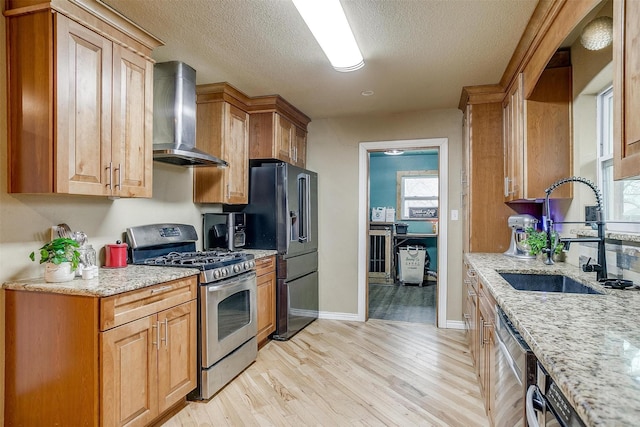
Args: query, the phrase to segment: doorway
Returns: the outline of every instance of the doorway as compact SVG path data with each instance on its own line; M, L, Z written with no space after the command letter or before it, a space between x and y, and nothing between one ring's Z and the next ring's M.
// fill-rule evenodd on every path
M386 299L385 304L393 304L394 297L400 304L412 299L414 305L432 305L435 298L435 312L408 313L402 308L396 310L397 320L417 321L423 323L434 323L433 318L437 319L436 326L446 327L446 302L447 280L446 262L447 246L447 225L446 221L448 180L448 140L443 138L413 140L362 142L359 148L359 195L358 288L358 316L361 321L371 317L379 317L380 313L369 313L369 297ZM412 223L418 233L411 233L411 237L421 233L435 241L435 249L431 262L442 267L438 268L436 283L425 281L422 287L417 285L408 286L398 285L397 266L393 266L393 283L370 286L369 279L370 262L369 235L371 222L370 195L371 154L388 150L399 150L407 152L437 152L436 167L430 166L416 175L436 169L438 176L438 189L437 212L442 212L442 219L433 216L433 210L428 211L414 207L410 218L403 202L386 203L396 206L398 221L415 219ZM420 229L420 227L431 227L432 222L437 222L435 233ZM394 251L398 249L397 240L393 240L392 247ZM394 178L392 185L396 187L398 181ZM420 217L420 215L432 215L428 218ZM393 253L394 261L397 254ZM402 242L409 240L402 238Z

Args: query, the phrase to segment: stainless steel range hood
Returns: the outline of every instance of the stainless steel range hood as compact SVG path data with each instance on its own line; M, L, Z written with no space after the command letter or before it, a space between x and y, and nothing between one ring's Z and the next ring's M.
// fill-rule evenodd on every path
M154 160L171 164L190 167L195 166L212 166L223 167L228 166L227 162L195 148L196 128L196 109L195 70L186 64L178 61L154 64L153 155Z

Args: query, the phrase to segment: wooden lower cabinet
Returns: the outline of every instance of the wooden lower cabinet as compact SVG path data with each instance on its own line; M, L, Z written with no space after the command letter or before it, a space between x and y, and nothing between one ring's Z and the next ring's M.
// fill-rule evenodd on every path
M472 359L476 362L479 349L479 344L477 334L478 322L477 311L477 276L472 267L465 263L464 276L464 292L465 304L463 310L463 314L466 331Z
M107 331L101 334L101 352L103 359L101 366L102 417L103 425L131 426L146 425L179 401L196 386L196 360L195 347L191 344L196 338L196 304L195 300Z
M495 358L494 353L496 348L494 335L495 319L495 300L480 280L472 267L464 262L464 278L465 302L463 308L464 319L470 350L480 387L481 394L487 414L493 425L493 413L495 406Z
M263 345L274 331L276 327L275 322L276 318L275 309L276 276L275 269L275 256L270 256L256 261L257 270L257 287L258 325L257 340L259 345Z
M144 426L154 422L196 387L197 316L196 295L198 277L194 276L104 298L85 296L6 290L6 373L5 413L6 425Z
M477 365L481 392L485 405L485 409L490 420L493 420L493 414L495 403L493 398L494 394L493 386L493 382L495 378L495 360L494 355L495 349L494 334L495 312L495 302L487 290L483 288L482 282L480 288L478 295L478 340L479 344L478 359Z

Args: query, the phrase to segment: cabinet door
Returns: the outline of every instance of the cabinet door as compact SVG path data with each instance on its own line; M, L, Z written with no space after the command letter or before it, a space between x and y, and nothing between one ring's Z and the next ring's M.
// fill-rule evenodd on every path
M197 350L196 334L197 330L197 315L196 301L193 300L157 314L160 334L160 344L158 350L158 386L159 412L161 413L180 400L197 386L196 370Z
M305 169L306 165L306 144L307 132L302 129L295 127L295 133L294 156L294 164Z
M102 401L101 412L102 426L143 426L148 424L158 415L157 372L157 349L160 336L156 315L140 319L101 333L101 389Z
M257 277L257 340L259 344L267 339L271 333L275 331L275 296L276 276L274 271Z
M505 201L511 201L523 198L523 151L524 140L523 127L524 117L522 93L523 77L519 74L513 87L507 95L507 101L504 112L504 160L505 164L504 168L505 178L504 189Z
M112 132L112 185L114 195L125 197L152 197L152 118L153 68L151 62L139 55L115 44L113 54L113 109Z
M105 38L60 14L56 14L57 81L56 126L56 192L91 195L110 195L111 129L112 53L112 43Z
M275 146L276 157L280 160L287 162L291 161L292 146L294 137L293 135L294 127L293 123L276 113Z
M472 278L468 269L464 281L465 297L464 316L465 328L467 332L471 357L475 365L477 366L478 360L478 356L477 321L477 295L472 283Z
M640 177L640 120L638 120L638 111L640 111L640 25L640 2L632 0L618 0L614 5L614 104L614 121L614 176L616 180L635 177Z
M225 126L227 127L223 147L224 159L229 163L229 167L225 171L226 181L226 199L225 203L232 204L246 204L248 201L248 184L249 168L248 155L249 133L249 115L244 111L229 104L225 104L226 114Z

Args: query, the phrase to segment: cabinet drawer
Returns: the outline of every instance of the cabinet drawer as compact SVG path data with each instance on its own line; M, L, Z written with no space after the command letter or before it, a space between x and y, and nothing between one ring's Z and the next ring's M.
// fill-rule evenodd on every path
M196 298L197 286L197 276L191 277L163 283L134 291L124 293L100 299L100 330L106 330L155 313Z
M276 270L275 269L276 264L275 261L275 256L269 256L256 260L256 272L257 276L260 276Z

